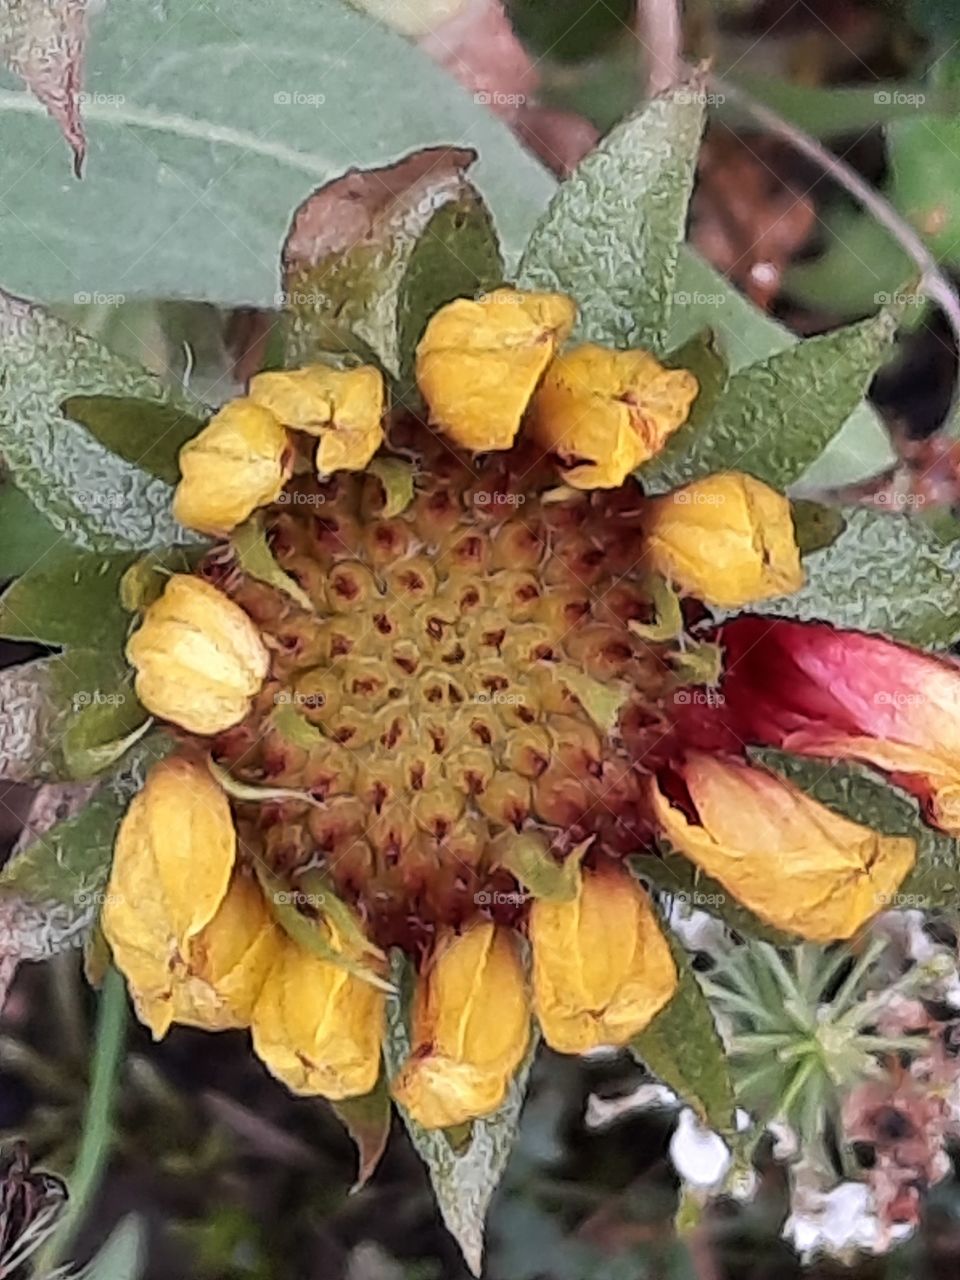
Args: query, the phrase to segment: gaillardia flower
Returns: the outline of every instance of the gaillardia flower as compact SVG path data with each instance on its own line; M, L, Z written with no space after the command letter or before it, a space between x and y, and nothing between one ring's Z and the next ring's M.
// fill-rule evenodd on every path
M796 537L786 500L749 475L724 474L651 499L630 471L659 450L688 414L697 380L641 351L562 350L576 317L569 298L505 289L443 307L428 321L415 362L425 412L388 408L376 370L311 368L257 376L235 413L270 415L287 444L251 456L207 449L203 433L185 449L178 513L201 530L226 531L253 510L274 563L250 562L228 536L146 608L127 648L147 710L176 726L177 756L154 769L120 830L104 927L144 1019L161 1035L172 1020L251 1027L255 1051L290 1089L342 1100L374 1089L391 992L386 953L398 947L415 966L410 1053L388 1083L420 1125L452 1127L496 1111L534 1040L533 1025L561 1053L631 1042L669 1004L679 977L653 903L625 862L663 837L760 916L803 937L847 938L894 892L914 861L914 841L877 836L746 761L745 743L762 740L863 757L919 778L921 751L948 769L953 733L910 706L865 711L868 639L824 633L860 650L837 683L838 661L791 649L796 674L752 679L749 653L784 623L754 618L729 622L703 641L705 603L757 604L801 585ZM956 695L953 667L910 655L906 668L941 709Z

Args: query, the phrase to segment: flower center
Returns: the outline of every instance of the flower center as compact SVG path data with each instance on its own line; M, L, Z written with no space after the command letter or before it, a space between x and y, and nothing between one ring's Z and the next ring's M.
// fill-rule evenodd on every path
M639 487L555 496L555 473L526 447L469 461L435 440L423 445L420 427L414 498L400 514L384 517L382 484L373 476L342 473L327 483L300 474L264 515L268 540L280 565L309 597L315 610L213 557L200 569L230 593L258 624L273 657L269 677L247 721L217 738L215 755L239 779L304 790L321 803L237 804L242 847L286 876L321 865L342 894L355 904L379 946L425 944L439 924L464 922L479 912L513 923L521 916L526 893L502 863L518 833L540 833L549 856L559 861L590 836L605 854L622 855L642 847L647 834L633 740L628 754L619 736L619 717L629 705L632 719L659 723L658 700L672 677L659 652L630 633L627 623L653 616L639 556Z

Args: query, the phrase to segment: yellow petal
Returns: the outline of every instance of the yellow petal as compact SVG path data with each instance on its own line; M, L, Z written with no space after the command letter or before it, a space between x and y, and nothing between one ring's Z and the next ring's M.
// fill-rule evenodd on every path
M750 910L775 927L819 942L847 938L889 902L915 862L916 847L913 839L882 835L833 812L792 784L766 771L740 762L695 753L680 769L699 821L692 821L651 783L654 812L669 841Z
M449 931L441 936L434 952L418 980L414 1004L411 1055L390 1087L394 1097L425 1128L448 1128L491 1113L504 1102L509 1085L526 1052L530 1034L530 1005L515 938L510 931L482 920L460 934Z
M201 931L213 917L225 895L235 861L236 839L228 801L203 764L176 756L153 766L142 789L133 799L119 827L104 913L104 928L109 921L134 922L142 914L146 934L168 933L178 946Z
M563 481L576 489L617 488L637 467L660 452L670 435L686 420L699 388L696 379L689 371L665 369L653 356L643 350L615 351L587 343L557 357L547 372L531 403L531 430L535 439L564 462Z
M139 698L150 712L198 734L213 734L237 724L247 714L252 696L259 691L269 667L269 655L253 622L241 608L211 585L190 575L172 575L161 597L146 609L142 625L127 643L126 655L137 671L135 686Z
M733 472L711 476L649 501L645 506L644 530L646 539L645 565L673 580L684 592L721 607L733 608L798 591L804 580L789 503L785 497L749 475Z
M507 449L513 444L523 415L542 375L572 329L576 315L575 303L564 295L526 292L503 288L491 292L478 300L458 299L441 308L429 321L416 352L416 376L433 424L459 447L474 451Z
M563 1053L584 1053L602 1044L623 1045L644 1029L673 996L678 980L672 955L644 890L628 872L616 865L583 872L579 895L571 901L555 902L540 899L533 902L528 925L533 953L534 1007L545 1039L550 1046Z
M174 970L172 989L173 1020L178 1023L216 1030L249 1027L254 1008L281 941L277 926L268 912L258 885L248 876L237 875L234 879L216 915L201 933L191 939Z
M320 1095L335 1100L366 1094L375 1086L379 1073L385 1006L383 992L290 941L283 938L254 1010L252 1024L253 1048L269 1070L295 1093Z
M199 434L180 450L179 463L182 477L174 495L174 516L185 526L213 535L226 533L249 517L253 510L276 500L291 472L293 454L286 431L274 416L248 399L242 398L228 403Z
M291 371L262 373L251 379L249 395L255 403L270 411L281 423L319 437L316 455L316 470L323 476L341 470L361 470L366 467L383 441L384 385L380 371L372 366L341 370L318 364Z
M117 965L126 978L139 1016L159 1039L175 1020L211 1029L246 1025L267 969L276 931L258 889L249 879L234 874L236 839L228 802L203 765L184 758L170 758L153 767L141 792L134 798L119 828L102 914L103 931Z

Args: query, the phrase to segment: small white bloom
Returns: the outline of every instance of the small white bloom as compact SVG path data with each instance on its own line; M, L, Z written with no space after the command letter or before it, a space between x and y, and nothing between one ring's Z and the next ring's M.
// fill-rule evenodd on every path
M723 1183L732 1163L731 1153L725 1141L715 1132L702 1125L692 1109L684 1108L680 1113L676 1127L669 1144L670 1157L676 1171L683 1180L694 1187L706 1189L719 1188Z
M913 1229L908 1223L885 1226L880 1222L870 1189L866 1184L848 1181L842 1182L827 1191L823 1190L816 1173L807 1165L797 1165L791 1183L791 1212L784 1225L782 1235L792 1243L804 1262L819 1254L849 1259L857 1252L881 1253L887 1251L895 1242L908 1236Z

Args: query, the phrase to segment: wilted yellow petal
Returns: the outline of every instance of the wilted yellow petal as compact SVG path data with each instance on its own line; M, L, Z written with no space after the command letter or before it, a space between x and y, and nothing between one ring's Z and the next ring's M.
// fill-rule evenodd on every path
M247 878L234 875L236 839L228 802L202 763L176 756L154 766L120 824L102 915L102 927L118 968L126 975L139 1015L159 1038L174 1020L210 1028L245 1025L266 970L268 942L275 932L258 889Z
M677 974L670 948L660 929L646 893L630 873L614 864L583 872L579 896L569 902L533 901L528 924L533 954L534 1008L546 1041L552 1048L565 1053L584 1053L600 1045L623 1045L644 1029L673 996L677 985Z
M182 478L175 492L173 508L175 517L185 526L213 535L226 533L246 519L256 508L275 502L291 472L293 453L287 433L275 416L245 397L229 402L199 434L180 450L179 461Z
M692 821L651 783L651 793L655 814L670 842L754 913L773 926L819 942L847 938L890 901L915 861L916 845L911 838L882 835L837 814L782 778L741 762L695 752L680 769L699 821Z
M366 1094L375 1086L379 1074L385 1007L385 994L337 965L322 959L286 938L282 940L254 1010L252 1028L254 1049L270 1071L295 1093L320 1095L334 1100Z
M449 931L440 937L435 950L418 980L414 1004L411 1055L390 1087L394 1097L424 1128L448 1128L491 1113L503 1103L511 1081L526 1052L530 1034L530 1005L516 941L510 931L482 920L460 934Z
M143 893L135 909L111 887L104 904L104 932L111 947L114 961L126 978L138 1017L148 1026L157 1040L164 1036L173 1022L214 1030L247 1027L277 945L276 927L268 916L259 889L245 876L235 875L213 919L198 933L178 944L156 908L162 894L149 901L150 886L141 886Z
M575 303L564 295L526 292L504 288L493 291L478 300L458 299L441 308L429 321L416 352L416 379L429 409L431 423L462 448L475 451L508 449L514 442L523 415L543 373L571 331L576 317Z
M533 437L545 448L558 455L564 465L563 481L577 489L616 488L642 463L657 454L674 431L685 421L698 390L697 380L689 371L665 369L653 356L642 350L618 351L587 343L556 357L531 403L530 423Z
M366 467L383 441L384 383L380 371L371 365L341 370L318 364L291 371L261 373L250 380L249 397L287 426L319 437L316 455L317 473L328 475L340 470L361 470Z
M798 591L804 580L788 499L751 476L736 471L714 475L649 501L645 506L644 529L646 541L645 564L672 580L685 592L713 605L733 608Z
M178 945L199 932L214 916L226 892L235 861L236 837L227 799L202 763L175 756L152 766L142 790L133 798L118 831L104 920L145 912L145 918L160 923Z
M258 885L248 876L238 876L234 879L216 915L203 931L190 941L174 974L172 997L174 1022L215 1030L249 1026L254 1008L281 941L279 929L268 912Z
M269 655L253 622L242 609L210 584L189 575L172 575L161 597L146 609L142 625L128 641L126 655L137 671L135 686L139 698L151 713L199 734L213 734L237 724L247 713L251 699L261 686L269 668Z

